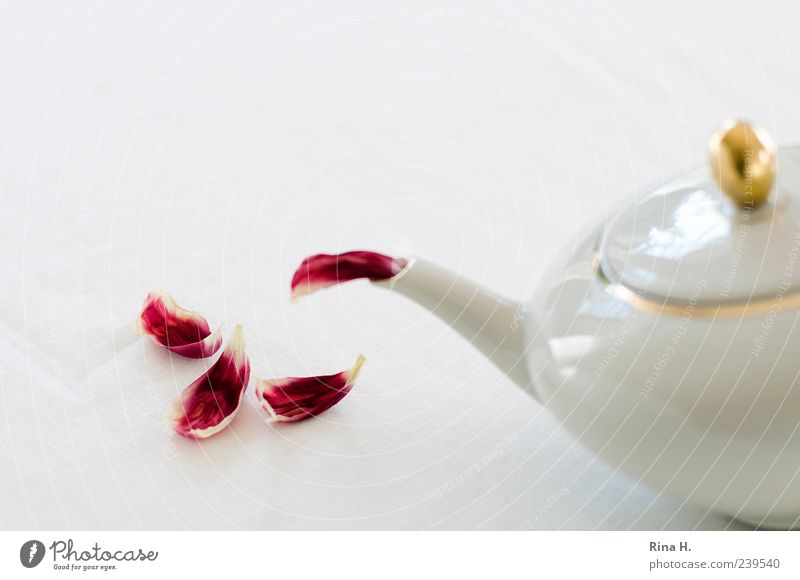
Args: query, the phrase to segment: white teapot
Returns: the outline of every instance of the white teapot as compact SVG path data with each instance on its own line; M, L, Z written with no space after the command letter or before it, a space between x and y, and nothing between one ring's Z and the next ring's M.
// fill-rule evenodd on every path
M654 488L760 527L791 528L800 524L800 271L800 197L800 147L776 149L765 132L740 121L722 126L710 141L711 168L702 167L635 197L633 203L585 233L549 271L527 305L501 298L453 273L417 258L396 278L378 284L414 299L451 325L560 420L570 435L605 461Z

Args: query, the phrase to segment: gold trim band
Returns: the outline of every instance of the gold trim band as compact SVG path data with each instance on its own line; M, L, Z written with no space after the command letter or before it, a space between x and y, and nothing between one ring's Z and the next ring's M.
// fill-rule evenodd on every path
M701 302L677 305L656 301L643 297L630 289L620 284L608 283L605 288L610 294L636 309L650 313L663 314L674 316L684 316L689 314L693 317L702 317L713 318L758 316L773 312L777 313L784 310L797 309L800 305L800 293L795 292L784 296L770 299L758 299L747 302L724 304L710 304Z
M593 265L596 273L601 282L605 282L604 287L605 291L632 307L645 312L657 314L664 314L672 316L684 316L688 314L693 317L720 318L758 316L773 312L777 313L782 311L800 308L800 292L793 292L768 298L760 297L744 302L725 304L712 304L702 301L679 303L670 303L649 298L638 293L621 283L611 281L605 274L602 267L599 251L596 251L593 258Z

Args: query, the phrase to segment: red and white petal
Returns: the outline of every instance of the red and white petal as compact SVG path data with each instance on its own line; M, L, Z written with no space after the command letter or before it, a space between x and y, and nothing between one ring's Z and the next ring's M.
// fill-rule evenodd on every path
M292 298L297 298L323 288L347 281L364 278L374 281L390 279L400 273L408 264L407 260L368 251L353 251L337 255L327 254L316 254L305 259L294 273L291 284Z
M180 355L191 358L205 358L217 352L222 344L221 327L212 333L208 323L200 314L181 307L168 293L161 291L151 291L146 298L138 320L138 328L139 332L150 336L159 344Z
M173 352L189 358L206 358L211 356L217 352L222 344L222 324L214 332L201 341L184 345L172 346L166 347Z
M262 407L269 415L268 422L297 422L319 415L334 406L350 392L365 360L364 355L360 355L351 369L331 375L304 377L290 377L279 379L261 379L256 386L256 397Z
M203 439L214 435L231 423L240 408L244 392L249 382L250 374L250 364L245 349L242 327L237 324L228 343L219 358L210 369L185 389L172 405L167 414L167 420L176 432L188 438Z

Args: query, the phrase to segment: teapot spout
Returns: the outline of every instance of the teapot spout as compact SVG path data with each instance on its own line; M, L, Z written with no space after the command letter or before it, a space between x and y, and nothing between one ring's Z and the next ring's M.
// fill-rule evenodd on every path
M525 359L525 343L523 339L522 319L525 313L524 305L495 294L467 279L440 266L418 258L413 258L402 272L393 278L375 283L405 296L421 305L458 332L496 366L521 387L527 389L532 382Z

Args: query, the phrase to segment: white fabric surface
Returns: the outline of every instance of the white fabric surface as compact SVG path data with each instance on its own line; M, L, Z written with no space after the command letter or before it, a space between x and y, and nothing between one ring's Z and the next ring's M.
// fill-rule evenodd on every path
M289 304L288 281L299 260L308 253L363 248L426 256L513 297L528 295L546 259L591 217L649 183L703 161L706 138L720 121L731 116L757 119L783 144L800 136L797 11L790 3L572 3L423 1L407 3L359 1L302 3L148 2L30 3L19 0L0 5L0 305L0 526L7 528L277 528L526 529L731 528L739 525L651 491L597 461L569 441L552 418L429 313L397 297L359 282ZM208 363L175 357L130 332L142 299L150 288L164 288L215 323L244 323L254 374L274 376L331 372L348 367L362 351L368 360L355 390L343 403L319 420L272 428L249 399L232 428L202 444L179 438L162 423L163 409Z

